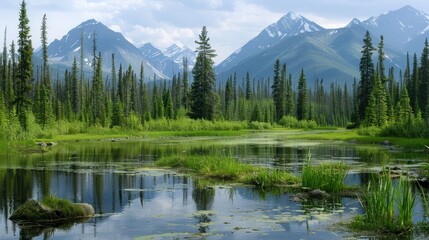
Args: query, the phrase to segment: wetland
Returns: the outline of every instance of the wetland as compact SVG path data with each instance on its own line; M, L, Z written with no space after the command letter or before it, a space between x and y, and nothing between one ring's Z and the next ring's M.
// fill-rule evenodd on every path
M57 145L38 153L2 153L0 157L0 239L222 239L309 239L380 238L374 233L353 232L342 224L351 221L356 215L365 213L357 197L333 195L322 199L308 199L296 201L295 192L281 187L268 190L232 181L208 181L197 174L173 168L158 167L157 161L178 155L184 158L229 157L240 163L268 169L286 171L300 177L310 150L312 163L340 163L349 166L344 181L345 186L355 188L364 187L386 166L415 174L427 164L428 154L418 149L405 149L389 144L365 144L354 141L299 139L299 131L273 131L252 132L235 136L157 136L96 140L60 141ZM87 221L57 226L22 226L9 220L10 214L29 198L40 200L49 194L75 202L86 202L94 206L96 215ZM413 223L425 222L427 212L421 193L427 194L429 189L413 186L412 191L416 198L413 216ZM426 234L411 231L400 238L417 239L425 238Z

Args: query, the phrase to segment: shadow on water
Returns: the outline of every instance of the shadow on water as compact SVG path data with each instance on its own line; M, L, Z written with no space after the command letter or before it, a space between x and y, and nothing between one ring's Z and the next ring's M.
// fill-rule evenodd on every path
M264 166L287 169L298 174L310 148L315 162L332 161L342 161L352 165L383 165L397 160L392 153L387 150L374 147L366 148L351 144L337 143L305 143L261 139L232 140L220 139L188 141L181 143L176 141L144 142L83 142L60 144L50 152L43 154L0 156L0 239L143 239L202 238L217 239L221 238L236 239L282 239L286 236L295 239L341 239L346 233L334 231L328 227L335 222L349 220L354 214L362 212L358 200L353 198L334 198L300 203L292 201L292 194L279 190L275 192L264 192L248 187L221 185L213 187L202 186L189 177L169 170L146 168L161 157L177 154L208 155L230 155L243 162ZM12 212L29 198L40 199L50 194L76 202L86 202L93 205L97 216L87 222L62 226L43 228L39 226L21 227L8 220ZM346 176L346 185L366 185L372 177L371 174L353 173ZM420 204L415 211L424 211Z

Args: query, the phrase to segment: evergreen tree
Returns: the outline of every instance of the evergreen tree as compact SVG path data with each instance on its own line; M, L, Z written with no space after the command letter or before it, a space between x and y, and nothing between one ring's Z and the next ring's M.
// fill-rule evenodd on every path
M388 120L387 109L386 91L381 82L380 77L374 76L375 79L371 96L370 95L370 100L368 104L366 112L367 114L364 122L366 126L376 126L381 127L386 125Z
M226 83L225 90L224 102L225 108L225 113L226 119L230 119L229 111L230 109L231 101L233 96L232 95L232 82L231 84L232 79L230 78L229 78Z
M411 82L410 103L412 107L414 113L417 114L419 111L420 113L419 100L419 94L420 96L419 87L420 87L419 74L418 65L417 54L414 54L413 59L413 68L411 76Z
M81 103L80 102L81 98L80 100L79 82L78 77L78 67L76 57L74 57L74 60L72 65L71 80L71 103L74 114L77 116L80 110Z
M253 107L251 115L250 122L259 121L257 122L262 122L263 120L259 104L257 103L255 103Z
M297 119L299 120L303 120L307 119L308 115L308 102L307 93L306 80L304 72L304 70L302 69L299 80L298 85L297 107Z
M422 117L425 119L429 118L428 100L429 92L429 44L427 38L426 39L424 45L423 51L421 56L419 72L419 79L420 83L419 90L420 90L419 101L420 110L422 111Z
M124 114L122 102L118 99L113 105L112 116L111 123L111 127L124 125L123 124L124 122Z
M406 87L403 87L401 92L401 96L397 107L397 117L396 122L400 124L408 124L410 125L413 118L413 114L412 109L410 104L410 100L407 89Z
M194 119L201 119L214 120L215 114L215 110L217 107L217 98L215 90L215 80L214 63L213 59L216 55L209 42L210 39L207 35L206 27L204 26L200 35L199 36L199 40L194 43L198 44L197 51L198 53L195 66L194 65L193 72L194 80L192 84L190 95L191 105L190 117Z
M105 124L105 110L103 86L102 73L102 66L101 53L99 53L99 56L94 58L97 64L94 70L92 85L91 93L92 103L92 108L91 110L93 115L92 118L92 124L101 124L103 127Z
M1 60L2 60L0 64L1 66L0 73L1 71L0 82L0 91L6 92L6 88L8 76L8 62L7 47L6 40L7 28L5 28L4 36L4 40L3 51L1 56ZM5 103L5 97L3 94L3 100Z
M374 65L372 61L372 54L375 49L372 44L371 37L369 31L367 31L363 40L364 44L362 51L361 50L362 55L359 66L361 78L359 83L357 99L358 103L357 124L359 125L360 121L364 120L366 115L366 110L369 102L369 98L372 92L373 85Z
M189 106L190 98L189 86L188 73L188 60L185 56L182 61L183 61L183 88L182 101L182 105L186 110Z
M174 118L174 114L173 103L171 93L169 88L166 92L165 98L164 99L165 113L165 117L168 119L172 119Z
M21 126L24 130L28 130L27 121L27 112L32 104L31 99L32 84L33 70L32 59L33 51L30 32L29 21L27 15L26 4L25 0L22 0L21 7L19 17L19 27L18 48L19 58L18 62L19 66L17 74L16 91L16 99L15 97L16 110Z
M116 54L112 53L111 60L112 63L111 64L111 82L112 86L111 93L111 97L114 103L115 102L116 102L117 95L116 90L117 86L116 79L116 72L115 59L115 55Z
M286 110L285 115L292 115L294 106L293 92L292 81L292 77L290 73L289 78L286 87Z
M378 70L380 78L382 85L385 85L387 79L385 73L385 66L384 62L385 58L384 49L384 38L382 34L380 37L380 41L378 47Z
M246 74L246 100L250 100L252 95L252 93L250 81L250 76L248 71Z
M41 87L41 94L39 100L40 102L38 103L39 107L39 111L37 115L39 124L42 126L42 129L48 124L50 123L53 117L52 105L51 98L51 89L50 74L48 62L47 29L46 23L47 19L45 14L42 20L41 32L42 54L43 65L42 66L42 73L41 75L42 79L40 89Z
M281 85L280 61L281 60L277 59L274 65L274 72L272 90L272 94L275 107L275 111L276 119L277 121L281 119L282 115L281 95Z

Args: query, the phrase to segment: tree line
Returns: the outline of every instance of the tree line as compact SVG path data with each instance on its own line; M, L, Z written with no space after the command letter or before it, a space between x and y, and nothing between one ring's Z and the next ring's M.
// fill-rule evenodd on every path
M211 121L235 121L264 122L270 125L276 124L291 126L290 122L306 122L314 125L329 126L384 127L405 125L411 126L415 123L423 124L429 116L429 102L428 98L429 84L429 47L426 39L420 61L414 53L412 67L408 55L405 71L395 74L393 68L385 69L384 39L381 35L377 49L373 46L370 33L366 32L364 37L359 68L361 74L359 82L355 79L350 86L332 83L326 88L322 79L314 80L313 88L309 88L304 69L300 72L296 88L291 74L287 72L287 64L278 60L274 62L272 78L252 78L249 72L240 80L235 73L228 76L226 82L217 84L213 59L216 55L215 50L211 47L207 29L203 27L197 42L197 55L195 67L189 70L186 57L182 62L182 72L175 74L171 80L157 79L155 75L150 81L146 81L143 64L137 70L130 66L115 65L115 54L111 54L111 73L103 73L101 52L97 51L97 32L92 33L92 43L86 43L82 30L80 45L80 56L74 58L72 66L63 73L52 74L48 61L47 16L43 16L41 27L41 50L42 60L40 65L32 65L33 51L25 0L22 0L19 16L19 35L17 47L13 41L8 47L5 28L3 51L0 57L0 126L14 126L24 132L33 126L38 126L43 130L55 127L64 122L79 123L89 127L96 126L107 128L119 127L137 129L149 122L164 119L170 120L183 118L204 119ZM92 76L85 76L83 50L89 44L92 48ZM378 54L375 66L373 55L376 50ZM396 74L401 79L395 79Z

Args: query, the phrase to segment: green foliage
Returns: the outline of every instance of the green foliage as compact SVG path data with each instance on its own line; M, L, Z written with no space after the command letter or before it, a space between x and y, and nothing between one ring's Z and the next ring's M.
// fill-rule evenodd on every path
M365 215L356 217L352 223L352 227L364 230L395 232L404 232L409 230L413 227L412 216L415 200L415 195L412 194L410 182L402 177L400 178L398 187L396 189L393 185L389 171L382 173L379 179L370 181L363 199L359 199L365 211Z
M308 117L308 100L307 95L306 78L304 72L304 70L302 69L298 83L298 89L297 104L296 109L297 107L297 119L300 120L306 120Z
M362 54L359 67L361 77L360 80L358 90L358 96L356 99L358 102L357 106L358 104L357 120L359 123L365 119L367 107L368 107L369 101L372 91L373 85L374 69L374 65L372 61L372 54L375 49L372 44L371 35L367 30L363 40L364 45L361 52Z
M238 162L230 157L223 156L219 157L209 155L207 156L178 156L166 157L159 160L156 163L157 166L164 166L189 169L199 176L203 177L219 179L228 180L236 180L240 179L244 175L256 171L256 167Z
M310 129L315 128L318 126L315 120L302 120L298 121L294 116L287 115L289 116L284 116L280 119L279 124L284 127L289 128L299 128Z
M43 198L42 203L51 208L51 209L55 209L60 218L71 218L82 217L86 215L85 211L81 206L74 204L69 201L65 199L61 199L51 195L50 195Z
M362 127L357 130L357 132L359 135L368 136L373 136L371 137L378 136L380 134L381 130L379 127L371 126L369 127Z
M235 159L227 156L220 156L220 157L209 155L205 155L201 156L176 156L164 157L156 162L157 166L188 169L200 177L227 180L232 180L248 184L251 184L263 189L298 183L299 182L299 178L288 172L280 170L272 170L258 167L247 164L237 162Z
M32 103L31 98L33 71L32 58L33 54L33 50L30 32L29 21L27 15L26 4L25 0L22 0L21 7L19 15L19 26L18 24L19 31L18 38L19 70L17 73L17 78L15 84L16 88L16 96L15 100L16 110L19 120L21 126L24 130L28 130L27 121L27 117L28 111Z
M244 181L245 183L254 185L262 189L269 189L280 186L285 185L289 185L298 183L301 180L296 176L289 172L281 170L271 169L262 169L246 177Z
M376 76L373 85L372 93L371 93L365 114L363 125L366 126L376 126L381 127L386 125L388 120L387 110L386 91L380 80L379 76Z
M307 160L302 170L302 187L306 187L312 189L319 189L328 192L336 193L339 192L345 188L344 181L345 175L346 177L348 167L343 163L323 163L319 165L311 165L311 154L309 153L307 157Z
M194 119L201 119L214 120L218 97L215 91L215 78L214 63L213 59L216 55L209 42L210 39L207 35L206 27L204 26L200 35L199 36L199 41L195 41L198 45L197 50L198 53L195 65L192 72L194 77L194 80L191 87L190 97L191 105L189 116Z

